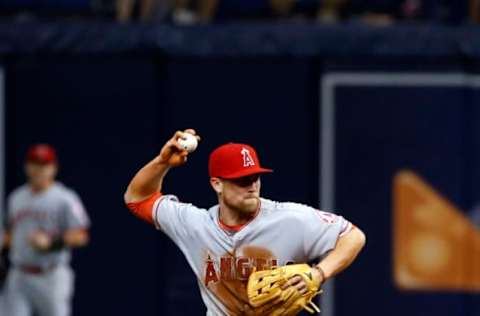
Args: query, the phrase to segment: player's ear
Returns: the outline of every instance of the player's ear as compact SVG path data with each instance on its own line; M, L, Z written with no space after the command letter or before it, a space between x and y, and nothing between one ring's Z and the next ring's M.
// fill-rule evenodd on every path
M210 179L210 183L212 187L217 194L220 194L223 190L223 185L222 181L219 178L213 177L211 178Z
M59 167L57 163L56 163L52 165L52 169L53 169L52 171L53 177L56 177L58 173L59 169Z
M30 169L31 171L31 169L29 165L30 164L26 162L24 165L24 173L27 178L29 178L31 173Z

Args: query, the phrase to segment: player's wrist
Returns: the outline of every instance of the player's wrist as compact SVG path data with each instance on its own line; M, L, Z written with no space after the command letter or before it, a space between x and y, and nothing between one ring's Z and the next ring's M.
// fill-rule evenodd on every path
M154 163L157 167L166 168L170 168L170 167L168 163L168 159L163 158L161 153L154 158Z
M321 286L326 280L326 276L324 271L319 265L315 265L311 268L313 268L315 272L316 270L317 277L319 278L319 282Z

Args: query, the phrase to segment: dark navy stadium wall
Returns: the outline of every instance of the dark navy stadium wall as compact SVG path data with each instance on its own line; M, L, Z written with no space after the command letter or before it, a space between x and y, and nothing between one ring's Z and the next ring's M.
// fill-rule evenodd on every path
M216 201L209 186L206 166L209 152L217 145L230 141L247 142L258 148L263 164L274 169L274 173L262 179L263 196L278 200L290 200L319 206L320 84L324 75L333 72L426 71L465 73L475 70L475 59L449 56L428 64L425 58L406 53L406 57L359 56L346 59L344 53L342 58L283 55L280 49L276 57L229 56L179 57L151 53L138 55L95 54L49 55L9 54L2 63L6 72L7 174L6 184L8 192L23 181L22 163L25 150L31 142L50 142L58 148L61 167L60 180L77 190L82 197L92 219L92 241L88 248L76 251L74 258L76 277L75 315L202 315L204 311L194 276L180 252L167 237L130 215L123 204L122 196L128 182L137 170L157 153L166 139L177 129L194 127L202 137L202 144L185 166L171 171L165 183L165 192L174 193L182 200L207 208ZM479 297L461 293L438 294L402 293L393 287L391 275L391 180L394 172L403 167L413 168L423 175L443 193L464 209L469 210L480 198L475 188L480 171L478 161L480 134L476 123L480 118L477 90L469 87L431 88L337 87L336 92L336 210L365 230L369 243L353 267L339 277L336 283L336 316L359 315L424 316L474 316L480 313Z

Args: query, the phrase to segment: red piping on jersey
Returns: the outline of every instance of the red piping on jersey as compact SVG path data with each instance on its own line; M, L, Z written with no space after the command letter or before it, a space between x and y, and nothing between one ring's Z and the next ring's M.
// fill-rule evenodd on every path
M220 215L220 208L219 210L218 223L219 225L223 230L232 231L238 232L254 220L257 216L260 210L261 206L261 200L259 200L259 204L256 211L254 215L250 220L243 224L235 225L230 225L226 224L221 220Z

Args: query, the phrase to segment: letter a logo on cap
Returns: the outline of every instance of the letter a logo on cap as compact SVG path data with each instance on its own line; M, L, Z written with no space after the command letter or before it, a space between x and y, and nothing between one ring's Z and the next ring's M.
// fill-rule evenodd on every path
M242 148L241 153L243 156L243 166L245 167L254 166L255 164L255 163L250 154L250 152L248 149L244 148Z
M210 154L208 166L210 177L215 177L227 179L234 179L256 174L271 173L271 169L262 168L255 149L249 145L236 143L228 143L217 148Z

